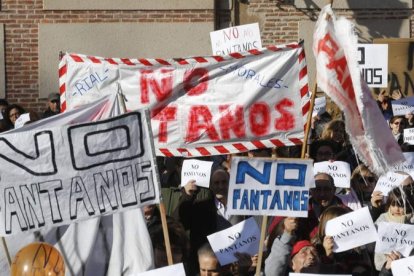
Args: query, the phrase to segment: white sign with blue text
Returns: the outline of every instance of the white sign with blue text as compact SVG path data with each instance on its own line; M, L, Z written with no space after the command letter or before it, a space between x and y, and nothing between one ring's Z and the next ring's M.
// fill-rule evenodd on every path
M251 159L243 157L235 157L232 161L227 205L229 214L242 215L261 215L307 217L308 211L309 188L314 187L313 164L313 160L297 159L280 159L276 160L260 158L255 159Z

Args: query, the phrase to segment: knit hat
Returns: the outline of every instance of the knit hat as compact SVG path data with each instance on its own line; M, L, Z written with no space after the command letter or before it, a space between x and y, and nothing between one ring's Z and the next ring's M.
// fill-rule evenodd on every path
M59 101L60 100L60 96L59 93L50 93L48 96L48 100L51 101L55 100Z
M291 253L291 258L293 258L302 248L307 247L313 247L313 245L309 242L311 241L306 240L302 240L297 242L293 245L293 247Z

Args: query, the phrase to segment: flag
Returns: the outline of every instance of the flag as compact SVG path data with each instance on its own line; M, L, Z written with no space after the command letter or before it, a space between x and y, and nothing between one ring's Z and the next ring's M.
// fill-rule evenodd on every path
M399 146L392 135L386 122L366 83L361 76L358 66L357 39L350 21L344 18L336 19L330 4L322 9L315 27L313 42L313 51L316 59L317 81L319 87L341 108L345 116L346 130L350 137L350 141L361 160L374 172L380 175L390 170L393 165L405 161Z

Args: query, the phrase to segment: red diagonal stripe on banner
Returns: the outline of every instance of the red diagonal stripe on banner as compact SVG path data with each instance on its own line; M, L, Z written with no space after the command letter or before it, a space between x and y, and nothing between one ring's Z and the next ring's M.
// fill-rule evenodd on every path
M175 58L174 60L178 63L182 65L185 65L189 63L185 60L186 59L181 58Z
M134 64L131 60L126 58L122 58L121 60L124 64L129 65L134 65Z
M149 61L146 59L139 59L138 61L142 64L148 66L152 66L153 64Z
M248 151L248 150L244 145L240 143L235 143L237 144L232 144L235 148L241 152Z
M302 108L302 113L303 115L307 113L309 111L310 107L310 102L308 101Z
M300 47L300 45L295 43L296 44L287 44L286 47L290 48L295 49Z
M92 56L88 56L89 59L94 63L101 63L101 61L97 58Z
M196 61L200 63L204 63L209 62L203 57L193 57Z
M272 143L277 147L285 146L286 145L279 140L277 139L270 139L271 144Z
M281 49L274 45L270 45L272 46L268 46L267 49L272 51L276 51L274 52L279 51L281 50Z
M114 59L110 58L106 58L105 60L109 63L111 64L118 65L118 64Z
M61 95L64 94L66 89L65 88L65 83L63 84L59 87L59 92Z
M199 147L195 149L200 152L201 155L206 156L211 155L211 153L204 147Z
M299 62L302 62L305 58L305 52L303 49L299 54Z
M234 58L239 59L243 58L245 57L241 54L236 52L232 53L229 54L229 55Z
M163 59L157 59L159 58L155 59L156 61L163 65L172 65L170 63Z
M162 154L164 154L164 156L171 157L174 155L167 149L165 148L161 148L159 149Z
M75 62L84 62L83 59L79 56L72 54L70 55Z
M186 149L184 148L177 148L177 151L181 153L182 155L190 157L191 156L193 155Z
M301 140L297 138L289 138L290 141L296 145L301 145L302 144L302 140Z
M305 67L301 69L299 73L299 78L300 80L307 75L307 67Z
M222 56L212 56L212 58L214 58L217 62L221 62L225 60Z
M227 154L230 152L223 146L214 146L215 149L222 154Z
M61 113L65 111L66 109L66 101L65 101L61 103Z
M259 140L255 140L251 141L252 144L256 146L256 147L260 149L262 148L266 148L266 146Z
M67 70L67 66L66 64L60 68L59 69L59 77L61 77L66 74Z
M254 55L260 55L264 53L256 49L252 49L248 51L250 53Z
M301 97L305 97L303 96L307 95L308 91L308 85L304 85L300 90Z

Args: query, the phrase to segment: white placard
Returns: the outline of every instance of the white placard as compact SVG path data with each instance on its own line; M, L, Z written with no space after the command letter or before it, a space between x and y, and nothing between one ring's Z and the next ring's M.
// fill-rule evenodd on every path
M391 103L394 117L395 116L404 116L409 113L413 113L414 111L414 97L412 96L413 97L408 97L397 100L395 100L391 101Z
M404 139L404 143L407 143L411 145L414 145L414 128L406 128L408 129L404 129L403 137Z
M138 273L137 276L157 276L161 275L166 276L186 276L186 274L184 268L183 263L178 263L180 264L176 264L160 268L148 271L142 273Z
M334 241L334 245L333 252L341 252L367 244L377 240L377 232L368 209L368 207L365 207L349 213L330 220L327 223L325 232L327 236L332 236Z
M410 172L414 170L414 152L403 152L403 153L405 160L403 163L396 165L393 167L393 171L401 171L409 173Z
M319 98L315 98L314 107L312 115L313 117L318 115L319 116L324 113L325 113L326 109L326 97L317 97Z
M412 256L410 257L401 259L393 261L391 264L391 268L393 275L398 276L414 276L414 256Z
M389 253L392 251L396 251L400 252L403 256L408 257L414 247L414 225L398 223L380 222L378 225L378 239L375 248L375 252L380 253Z
M359 57L358 61L362 76L365 80L369 87L387 87L388 61L388 44L358 44Z
M252 49L258 49L262 48L261 38L260 31L258 23L253 23L244 25L236 26L216 31L210 33L213 55L227 55L234 52L245 52Z
M336 187L345 188L350 188L351 171L349 163L341 161L329 162L331 161L323 161L325 162L320 162L314 163L314 171L315 175L318 173L326 173L332 176L334 180L334 183Z
M280 159L276 160L261 158L255 158L235 157L232 159L228 197L228 213L236 215L273 215L300 217L307 217L308 213L309 188L314 186L313 165L312 167L313 160L309 159Z
M185 159L182 164L181 179L181 186L185 186L190 180L195 180L197 186L204 187L208 188L209 187L211 171L213 163L212 161L203 161L195 159Z
M234 253L238 252L243 253L247 253L252 256L258 253L260 240L260 231L255 219L252 217L235 225L231 227L226 229L207 236L209 242L219 261L222 266L237 261L237 259L234 254Z
M388 172L388 173L380 177L378 180L375 188L374 191L381 191L383 195L387 195L391 190L399 185L407 178L407 175L405 175L393 172Z
M24 126L27 121L28 123L31 119L30 118L30 114L28 113L23 113L25 114L21 114L16 120L15 123L14 128L17 129Z

